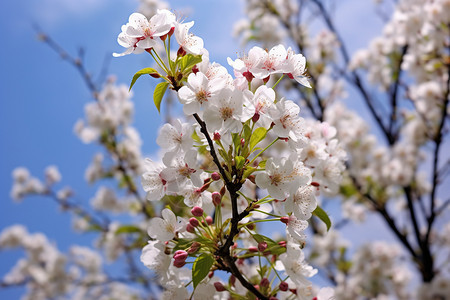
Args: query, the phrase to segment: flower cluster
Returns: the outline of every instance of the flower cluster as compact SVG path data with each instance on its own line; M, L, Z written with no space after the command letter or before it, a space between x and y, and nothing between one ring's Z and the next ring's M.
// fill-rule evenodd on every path
M122 283L110 281L102 268L103 261L98 253L88 248L79 246L72 246L67 255L61 252L41 233L30 234L23 225L13 225L3 230L0 234L0 249L23 249L27 257L19 260L13 268L3 277L2 285L19 285L26 284L30 286L30 292L24 295L22 299L35 299L39 300L61 298L71 295L71 299L108 299L112 298L129 299L138 299L138 294Z
M311 283L306 279L318 272L307 263L302 249L306 241L305 229L312 214L316 214L329 226L329 219L317 203L316 197L322 192L330 195L337 192L346 155L335 138L336 130L327 123L305 121L299 116L300 107L293 101L277 97L275 88L285 75L308 88L305 57L281 45L266 50L254 46L244 57L228 61L234 70L235 79L219 63L211 63L201 39L187 32L194 23L179 23L168 10L159 10L149 19L137 13L132 14L119 36L119 44L128 49L123 54L148 52L155 60L159 69L147 68L140 71L133 77L132 86L142 74L164 79L155 89L154 100L158 110L164 93L169 88L175 91L186 115L195 118L195 125L179 120L163 125L156 141L162 149L162 163L147 159L141 179L148 200L154 202L169 198L170 207L161 211L162 218L157 217L150 220L148 233L152 240L143 248L141 261L158 275L159 283L165 288L164 299L183 299L188 297L187 285L192 281L194 299L205 299L215 292L219 295L245 295L248 291L262 299L297 295L312 296ZM257 223L277 221L286 225L286 240L276 241L257 233ZM232 273L227 285L214 276L215 270ZM171 51L171 36L176 38L179 47L175 56ZM268 257L269 265L254 264L256 258ZM164 44L166 59L158 51L158 41ZM287 276L282 280L278 272L284 272ZM269 282L277 277L279 285ZM189 263L194 263L190 269L185 266Z

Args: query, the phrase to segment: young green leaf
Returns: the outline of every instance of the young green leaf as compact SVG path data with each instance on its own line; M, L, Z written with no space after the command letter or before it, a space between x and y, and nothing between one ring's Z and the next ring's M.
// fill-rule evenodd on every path
M197 64L201 62L202 60L202 59L201 55L197 55L187 54L180 59L179 64L181 72L183 72L183 73L187 70L189 70Z
M155 73L158 74L157 70L156 70L152 68L145 68L135 73L135 74L132 79L132 81L130 85L129 90L130 91L133 86L138 78L143 75L147 74L151 74Z
M241 156L236 156L235 159L235 165L237 170L243 169L241 168L243 167L245 162L245 158Z
M251 136L250 141L250 149L253 150L253 149L258 143L264 139L267 133L267 131L265 128L261 127L260 127L256 129Z
M164 81L164 82L159 83L156 87L154 91L153 97L154 103L159 113L160 111L160 107L162 99L166 91L169 84L169 83Z
M192 274L193 282L194 290L198 284L207 276L215 260L214 259L211 255L204 253L198 257L194 262L192 268Z
M329 218L329 217L325 211L319 206L317 206L315 210L313 212L314 215L316 216L325 223L327 227L327 231L330 229L331 225L331 221Z

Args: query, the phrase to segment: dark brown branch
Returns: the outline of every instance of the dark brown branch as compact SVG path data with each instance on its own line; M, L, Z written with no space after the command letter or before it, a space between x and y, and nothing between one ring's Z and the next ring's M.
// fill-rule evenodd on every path
M225 183L227 189L230 195L232 208L232 215L230 232L226 239L225 243L215 252L216 256L219 257L219 265L221 265L224 270L229 272L235 276L239 280L241 284L261 300L268 300L269 298L265 296L250 283L243 276L235 264L235 259L230 252L230 247L234 244L234 239L239 233L238 223L248 215L252 208L251 203L240 215L238 212L238 208L237 199L239 195L237 193L242 186L241 177L236 174L232 174L231 181L228 177L228 175L223 168L216 153L213 142L208 132L205 122L197 114L193 114L194 117L200 126L200 131L204 134L210 148L210 153ZM232 175L236 175L234 181Z

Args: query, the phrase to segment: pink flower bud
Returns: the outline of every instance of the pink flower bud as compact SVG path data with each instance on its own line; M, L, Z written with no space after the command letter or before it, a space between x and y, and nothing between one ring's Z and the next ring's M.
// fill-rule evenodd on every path
M258 243L258 249L260 252L264 252L267 248L268 246L267 242L263 242L265 241Z
M184 261L178 260L174 260L173 265L178 268L184 267L183 266L187 263Z
M215 172L214 171L211 175L211 179L215 181L221 180L220 179L221 177L219 173Z
M189 222L186 226L186 231L190 233L195 233L195 227L193 227Z
M222 198L221 194L217 192L213 192L212 195L212 201L214 205L215 206L219 206L221 202L221 198Z
M279 284L279 289L282 291L287 291L289 287L287 282L283 281Z
M266 287L270 285L270 283L268 279L264 277L264 279L263 277L260 283L261 288L262 287Z
M194 227L195 227L199 226L200 223L199 222L195 217L193 217L189 219L189 224Z
M205 219L207 224L210 225L212 225L213 224L213 220L211 216L207 216Z
M194 254L193 253L197 252L201 245L199 242L195 242L188 248L187 252L190 254Z
M219 132L215 131L217 132L214 132L213 139L215 141L217 141L221 139L221 134L220 136Z
M216 282L215 281L214 286L217 292L222 292L226 290L226 289L222 283L220 282Z
M197 217L201 217L203 214L203 209L200 207L196 206L192 208L191 211L192 215Z
M245 146L245 139L241 138L240 142L240 146L243 147Z
M186 260L187 256L188 258L188 253L186 251L182 250L177 250L174 254L173 258L176 260Z
M277 245L283 246L281 247L286 247L286 241L281 241L277 243L279 244Z
M208 274L208 278L212 278L214 275L214 271L210 271Z
M258 252L258 248L254 246L251 246L248 248L249 252Z

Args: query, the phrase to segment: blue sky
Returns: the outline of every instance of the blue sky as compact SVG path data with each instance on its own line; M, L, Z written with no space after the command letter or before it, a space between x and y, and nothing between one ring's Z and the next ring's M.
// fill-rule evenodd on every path
M64 252L74 243L89 244L93 237L77 235L70 230L71 217L59 212L57 207L51 200L35 197L27 199L21 204L13 203L9 195L12 182L11 172L15 167L26 166L34 176L42 178L45 167L53 164L59 166L64 181L56 187L70 185L82 201L89 201L97 187L89 186L84 180L85 169L98 147L94 145L84 145L73 133L73 126L84 114L84 105L92 100L81 78L74 68L60 58L45 45L37 40L32 24L37 24L68 51L74 55L79 47L84 47L87 66L94 75L98 74L104 57L110 53L123 51L116 41L121 25L127 22L129 15L136 10L138 2L130 0L113 1L101 0L22 0L22 1L0 1L0 35L3 39L0 55L0 160L0 230L12 224L21 223L26 225L30 232L44 232ZM234 57L244 49L231 36L233 23L242 16L242 5L239 0L225 1L204 0L188 1L169 1L173 9L183 12L186 19L195 21L193 32L205 39L205 47L210 51L211 60L226 65L226 56ZM353 50L363 47L380 29L380 23L372 16L372 1L348 1L342 1L341 7L336 16ZM156 132L161 119L152 105L152 87L149 81L142 80L135 87L135 125L139 130L144 141L143 152L149 155L155 151ZM133 74L151 62L143 55L130 55L122 58L112 58L109 73L117 75L118 82L128 84ZM0 276L4 275L14 264L19 255L11 252L0 253ZM18 289L9 291L0 290L0 299L16 299L21 293Z

